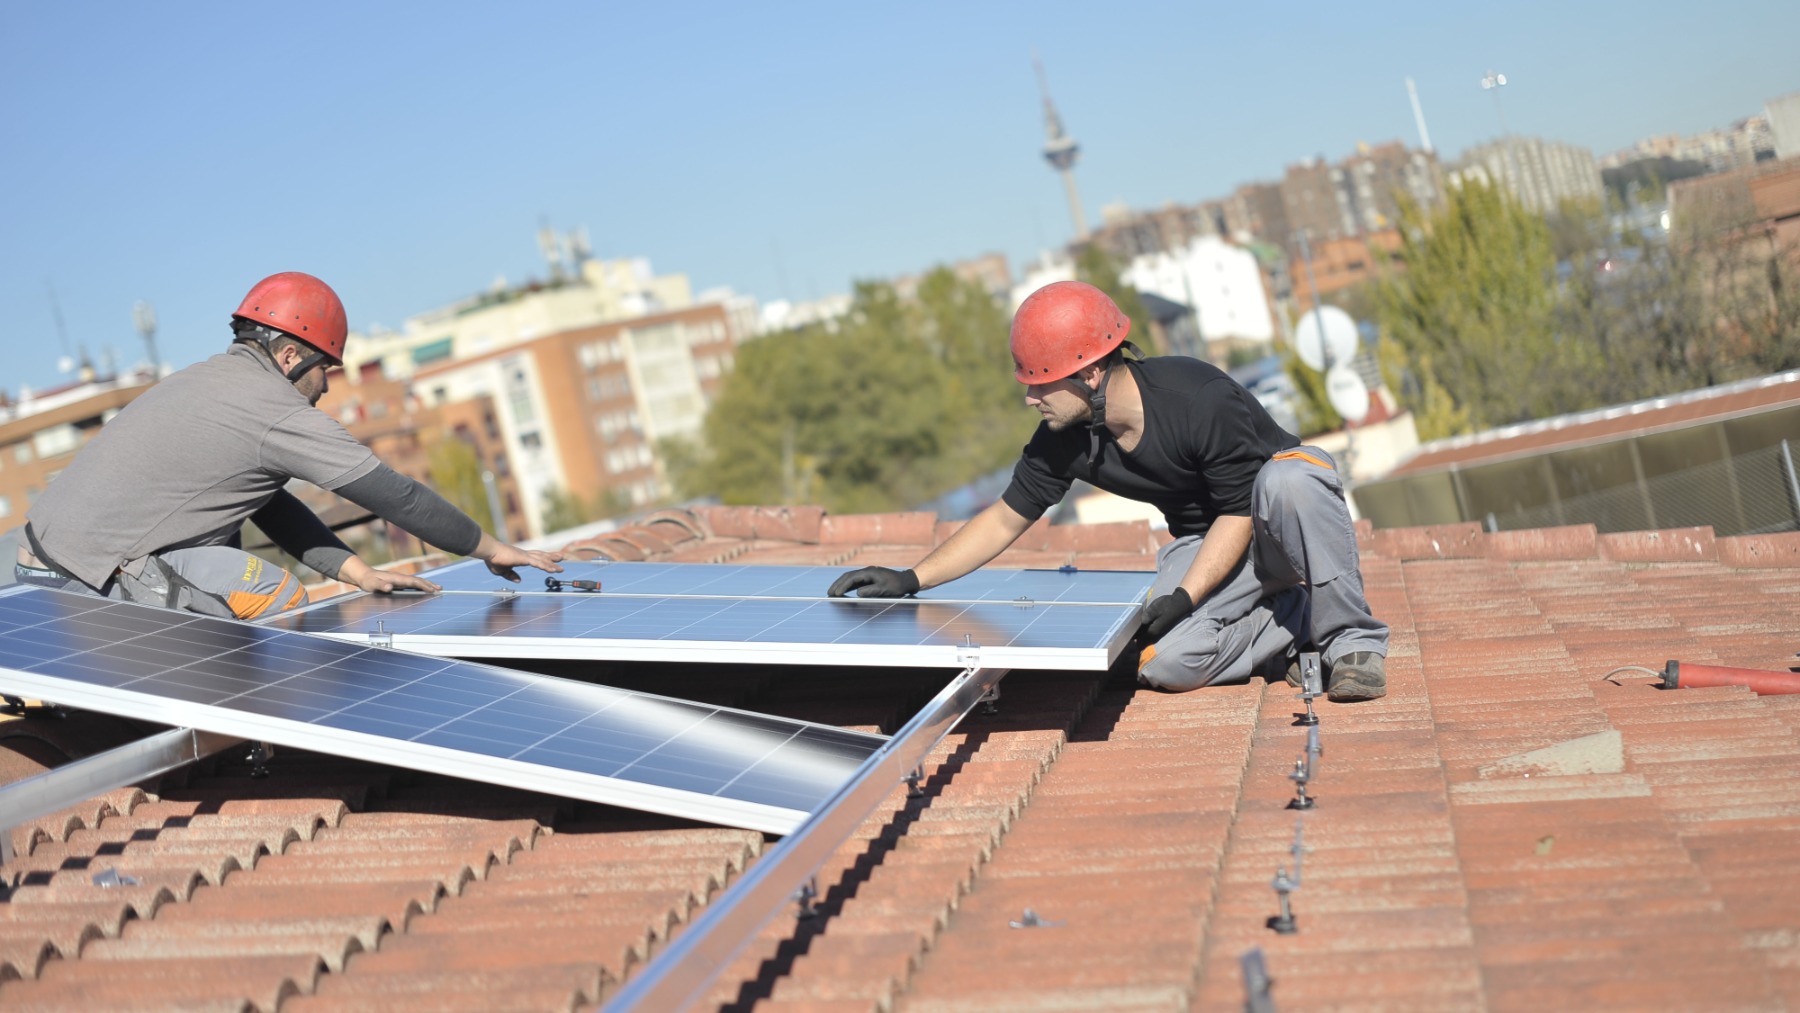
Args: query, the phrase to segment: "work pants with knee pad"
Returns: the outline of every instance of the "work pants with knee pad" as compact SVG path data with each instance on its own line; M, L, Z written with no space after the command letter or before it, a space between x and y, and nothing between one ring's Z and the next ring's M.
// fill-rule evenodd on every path
M1388 635L1387 625L1373 618L1364 595L1354 531L1339 477L1328 454L1312 446L1278 454L1259 471L1251 496L1252 540L1246 556L1225 579L1197 603L1194 611L1143 653L1138 676L1146 685L1173 691L1248 679L1253 672L1279 670L1290 649L1310 644L1317 647L1328 665L1352 652L1369 651L1386 656ZM1185 536L1160 549L1150 600L1173 591L1185 577L1202 544L1203 536Z
M226 546L204 546L164 551L134 562L116 573L98 593L111 598L178 609L223 618L253 619L284 613L307 603L305 590L296 576L250 553ZM92 588L53 569L40 569L16 565L15 578L20 582L57 589L95 593Z

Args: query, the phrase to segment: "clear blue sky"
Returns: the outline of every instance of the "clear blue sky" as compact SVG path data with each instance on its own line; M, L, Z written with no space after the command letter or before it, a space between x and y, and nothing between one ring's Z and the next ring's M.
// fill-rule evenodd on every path
M1417 139L1402 79L1417 80L1435 145L1447 157L1498 133L1494 107L1477 82L1489 67L1509 74L1505 113L1512 129L1609 151L1652 133L1695 132L1760 112L1766 99L1800 89L1800 4L1785 0L1447 4L957 3L866 4L38 3L9 0L0 14L0 389L56 384L59 345L46 284L55 284L72 344L142 357L129 309L140 298L158 307L163 357L182 366L224 346L230 309L266 273L297 268L323 276L345 297L353 327L388 324L479 290L501 274L516 282L543 271L533 238L541 217L562 228L586 224L599 256L649 255L658 268L759 296L806 298L993 249L1021 264L1071 231L1060 187L1039 156L1043 126L1029 55L1039 49L1068 129L1085 147L1077 175L1091 217L1115 199L1140 207L1210 198L1313 154L1342 157L1360 140Z

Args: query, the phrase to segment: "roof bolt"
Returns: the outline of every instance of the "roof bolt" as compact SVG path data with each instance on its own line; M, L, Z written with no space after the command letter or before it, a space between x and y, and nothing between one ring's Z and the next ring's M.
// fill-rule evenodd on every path
M1009 927L1015 929L1045 927L1045 928L1061 926L1064 921L1055 921L1044 919L1033 909L1028 907L1024 909L1020 919L1009 921Z
M1288 802L1287 808L1297 810L1307 810L1314 807L1316 800L1308 796L1306 786L1312 777L1306 757L1304 755L1296 759L1294 770L1286 776L1296 784L1296 797Z
M1271 991L1273 980L1268 974L1262 950L1256 946L1239 956L1245 990L1244 1013L1276 1013Z
M1304 701L1306 709L1304 715L1296 715L1295 725L1304 726L1316 726L1319 720L1314 710L1313 700L1324 694L1322 683L1320 657L1315 651L1299 654L1298 662L1302 681L1302 692L1296 697Z
M1295 879L1289 879L1286 867L1279 867L1271 884L1278 896L1279 914L1268 919L1267 926L1279 934L1293 934L1297 932L1297 922L1291 907L1290 894L1301 885Z

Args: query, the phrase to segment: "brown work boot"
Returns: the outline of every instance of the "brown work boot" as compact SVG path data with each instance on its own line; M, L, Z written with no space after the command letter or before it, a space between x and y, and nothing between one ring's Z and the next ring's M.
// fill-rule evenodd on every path
M1385 696L1386 690L1384 659L1382 655L1366 651L1349 653L1331 666L1327 696L1332 702L1352 702L1377 699Z

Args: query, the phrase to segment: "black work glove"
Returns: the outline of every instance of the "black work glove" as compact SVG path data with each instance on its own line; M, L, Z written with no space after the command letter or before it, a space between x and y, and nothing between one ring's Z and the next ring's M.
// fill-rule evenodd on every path
M1157 598L1150 603L1146 610L1144 630L1148 644L1158 641L1194 610L1194 603L1187 589L1178 586L1174 591Z
M913 570L898 570L877 566L869 566L847 572L833 582L828 591L829 597L845 597L853 590L857 590L857 598L898 598L916 593L920 588L920 582Z

